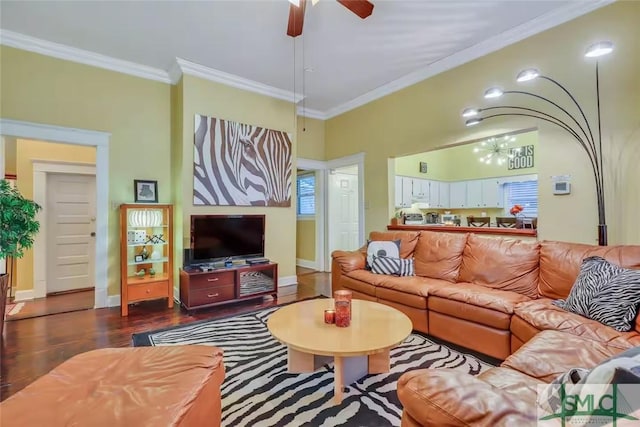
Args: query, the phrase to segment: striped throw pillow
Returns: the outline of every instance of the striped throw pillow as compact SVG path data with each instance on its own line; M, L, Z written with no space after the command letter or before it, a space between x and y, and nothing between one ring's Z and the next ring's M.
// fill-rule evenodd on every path
M583 260L579 274L569 295L566 300L555 300L553 304L566 310L594 320L622 332L633 330L640 303L640 270L627 269L611 263L602 257L588 257Z
M405 259L392 257L378 256L374 256L372 264L372 272L376 274L384 274L400 276L415 276L414 267L414 262L413 258L409 258Z
M372 269L373 260L375 256L382 257L380 256L395 258L400 258L400 240L395 240L391 241L368 241L367 252L367 258L366 269Z
M581 315L585 317L589 317L589 304L607 281L612 277L619 273L624 269L608 262L605 258L594 256L583 259L578 277L576 279L566 300L555 300L553 304L568 311Z

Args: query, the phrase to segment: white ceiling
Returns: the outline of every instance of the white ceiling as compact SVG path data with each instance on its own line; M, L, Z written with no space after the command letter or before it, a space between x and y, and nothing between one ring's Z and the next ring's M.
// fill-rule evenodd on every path
M311 110L310 116L330 117L418 81L566 21L610 2L605 0L561 1L521 0L500 1L492 0L371 0L376 5L372 15L364 21L333 0L321 0L316 6L307 8L303 36L296 39L295 92L305 95L305 107ZM294 41L286 35L289 3L285 0L251 1L5 1L0 2L0 25L5 40L13 32L158 69L158 75L166 74L179 58L216 70L286 91L294 91Z

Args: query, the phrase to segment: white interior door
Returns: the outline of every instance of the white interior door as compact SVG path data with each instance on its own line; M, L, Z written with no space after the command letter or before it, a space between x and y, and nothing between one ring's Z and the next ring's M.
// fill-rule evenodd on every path
M47 248L47 294L94 287L95 234L96 198L96 186L95 175L64 174L50 173L47 177L47 199L45 215L47 222L46 232Z
M360 248L359 235L359 205L358 182L358 170L357 166L336 169L329 174L329 216L328 220L329 226L329 253L334 250L338 249L347 250L354 250Z

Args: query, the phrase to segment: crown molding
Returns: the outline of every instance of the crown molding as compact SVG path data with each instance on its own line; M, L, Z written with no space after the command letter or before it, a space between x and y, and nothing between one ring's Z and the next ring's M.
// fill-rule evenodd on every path
M182 59L178 58L167 71L56 43L44 40L0 28L0 44L41 54L169 84L176 84L184 74L190 75L244 90L291 102L298 103L303 99L303 95L264 84ZM511 29L503 33L435 62L424 68L411 73L335 107L322 111L297 106L298 115L321 120L327 120L424 80L500 49L614 2L616 0L595 0L593 1L571 1L568 5Z
M328 118L326 114L320 110L310 109L299 105L297 108L297 115L299 116L303 116L309 118L322 120L326 120Z
M228 73L185 60L181 58L176 58L176 62L183 74L191 75L211 81L244 90L291 102L297 103L303 99L302 95L247 79ZM172 66L172 71L176 68Z
M168 73L164 70L138 64L85 50L72 47L65 45L44 40L7 30L0 30L0 44L57 58L84 64L139 77L165 83L171 83Z
M433 63L423 69L413 72L340 105L329 109L323 113L326 119L334 117L378 99L468 62L486 55L580 16L615 2L615 0L597 0L593 1L579 1L571 2L566 6L543 15L486 40Z

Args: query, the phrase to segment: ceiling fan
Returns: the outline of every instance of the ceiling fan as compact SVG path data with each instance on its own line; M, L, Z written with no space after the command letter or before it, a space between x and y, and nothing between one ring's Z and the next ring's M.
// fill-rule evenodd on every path
M307 0L289 0L290 4L289 9L289 15L287 33L290 36L294 38L302 34L304 16ZM364 19L371 15L373 10L374 6L369 0L336 0L342 5L361 18ZM311 0L314 6L319 0Z

